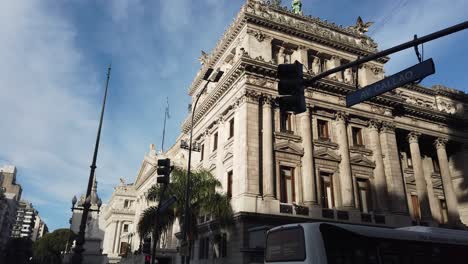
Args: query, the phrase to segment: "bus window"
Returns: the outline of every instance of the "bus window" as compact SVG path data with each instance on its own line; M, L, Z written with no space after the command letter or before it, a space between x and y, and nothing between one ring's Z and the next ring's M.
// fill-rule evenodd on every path
M267 262L273 262L296 261L304 261L306 257L305 251L305 247L304 232L302 227L294 227L290 228L286 228L273 231L267 234L266 253L265 257Z

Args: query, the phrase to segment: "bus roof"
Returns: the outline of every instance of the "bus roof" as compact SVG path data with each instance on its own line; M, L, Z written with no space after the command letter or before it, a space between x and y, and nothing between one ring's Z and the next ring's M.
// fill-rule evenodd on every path
M330 228L344 229L345 230L361 236L376 238L382 238L402 240L422 241L429 242L456 244L468 245L468 232L461 230L453 230L440 228L424 227L409 227L393 229L390 228L374 227L358 225L340 224L319 222L321 223L306 223L285 225L284 227L302 226L306 232L311 229L318 229L322 226L325 225ZM270 230L275 230L282 227L277 227Z

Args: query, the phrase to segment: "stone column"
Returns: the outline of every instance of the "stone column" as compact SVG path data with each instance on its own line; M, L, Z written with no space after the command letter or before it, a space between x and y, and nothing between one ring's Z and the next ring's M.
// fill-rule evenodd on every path
M405 187L400 162L394 124L390 122L383 122L381 128L380 139L383 158L388 191L388 195L390 203L391 212L397 214L408 215L407 199L406 198Z
M273 148L273 114L272 103L271 98L265 98L263 103L263 107L262 111L263 113L262 128L262 148L263 182L263 194L264 198L269 199L274 199L274 171Z
M458 210L458 203L453 187L446 150L446 146L447 140L445 139L439 138L433 143L437 151L437 155L439 163L441 176L443 184L443 188L448 211L448 220L449 224L454 225L460 222L460 216Z
M374 174L374 179L376 194L376 205L375 212L388 212L388 195L387 182L385 172L382 150L379 133L379 123L375 120L371 120L369 123L369 131L370 147L373 152L373 158L375 163Z
M336 118L337 142L339 146L339 150L341 157L341 161L339 166L340 184L342 203L343 208L348 209L355 208L353 188L352 173L351 169L349 149L347 132L346 121L346 114L342 112L337 112L335 116Z
M119 243L120 237L121 223L122 223L121 221L117 221L116 224L116 229L114 241L114 247L113 251L114 253L118 253Z
M301 135L303 140L304 154L302 158L302 167L303 171L302 175L303 195L304 204L309 207L317 205L317 193L315 179L314 175L315 175L313 156L312 136L311 121L310 111L308 108L306 112L299 115L301 126Z
M430 221L432 220L430 208L428 198L428 193L426 181L424 175L422 160L420 152L419 143L419 138L421 134L416 132L412 132L408 134L407 138L410 146L411 158L413 165L413 170L416 186L417 193L420 204L421 218L422 221Z

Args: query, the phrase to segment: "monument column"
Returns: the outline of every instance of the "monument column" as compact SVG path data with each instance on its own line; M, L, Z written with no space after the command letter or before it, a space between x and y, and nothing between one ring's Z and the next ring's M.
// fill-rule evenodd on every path
M265 97L263 101L263 107L262 111L263 115L262 120L262 149L263 181L263 195L265 199L274 199L274 175L273 140L273 118L272 99L269 97Z
M419 138L421 134L416 132L410 132L407 137L410 146L411 158L413 165L413 171L416 184L416 188L419 202L420 202L421 219L423 221L430 221L432 220L430 208L429 206L428 195L426 180L425 181L423 166L420 152L419 143Z
M309 207L317 205L316 183L315 182L314 171L312 137L311 120L310 111L308 107L306 112L299 115L300 120L301 124L301 135L303 140L304 154L302 158L302 167L303 171L302 178L303 192L303 196L304 204Z
M353 185L349 151L348 138L346 124L346 114L342 112L337 112L335 115L336 119L337 141L339 146L339 150L341 157L341 161L339 166L340 184L341 193L342 199L342 206L347 209L355 208L354 201Z
M375 120L371 120L369 123L369 129L370 147L373 152L373 157L375 164L374 172L374 176L375 188L377 192L376 199L376 212L388 212L388 197L387 182L385 173L383 157L382 150L379 133L379 123Z
M443 188L448 211L448 220L449 224L454 225L460 222L460 218L458 210L458 203L453 187L451 175L449 167L448 159L446 151L446 147L447 139L439 138L434 141L434 145L437 151L437 155L439 163L441 176L443 184Z

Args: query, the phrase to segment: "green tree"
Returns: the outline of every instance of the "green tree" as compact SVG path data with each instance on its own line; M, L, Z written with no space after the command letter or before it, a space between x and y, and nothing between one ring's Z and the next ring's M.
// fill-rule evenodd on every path
M203 215L211 215L221 228L226 227L233 224L233 211L230 203L230 199L226 194L217 192L216 189L222 186L220 182L207 170L199 170L191 174L190 179L190 199L189 203L190 209L190 219L188 237L190 242L198 237L197 226L197 219ZM156 214L157 206L150 207L143 212L138 224L138 231L141 238L149 234L160 234L172 226L173 222L177 217L182 231L184 220L185 188L186 184L187 174L185 170L176 167L171 174L171 181L168 185L167 190L164 194L162 199L163 201L174 195L178 199L173 207L165 211L158 219L158 230L154 230L154 224L156 220ZM160 185L153 185L148 193L147 199L151 201L158 201L163 190Z
M50 233L46 234L34 243L34 258L41 261L45 263L61 263L62 257L62 252L64 252L67 245L70 249L73 240L74 240L76 235L69 229L58 229Z

